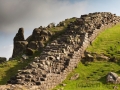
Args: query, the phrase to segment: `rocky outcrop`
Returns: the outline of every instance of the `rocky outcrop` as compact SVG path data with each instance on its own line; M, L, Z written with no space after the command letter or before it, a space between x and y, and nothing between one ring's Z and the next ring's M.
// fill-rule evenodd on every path
M45 28L39 27L40 28L35 28L33 31L32 35L30 35L25 41L24 36L24 29L22 28L19 29L18 32L14 38L14 46L12 58L13 58L20 55L25 54L25 53L29 55L33 55L31 51L41 51L45 45L45 44L50 38L50 37L54 34Z
M14 44L14 46L12 58L13 58L20 55L24 54L24 53L26 50L28 43L27 41L15 41Z
M26 40L25 42L24 35L24 29L23 28L19 28L18 32L14 38L14 46L12 58L13 58L24 53L27 47L28 42Z
M19 28L18 32L14 38L14 42L17 41L24 41L25 40L24 37L24 29L23 28Z
M52 35L52 31L51 33L50 31L43 28L35 28L33 31L33 32L30 38L29 36L29 39L27 39L29 43L28 45L28 49L29 48L36 50L40 50L39 51L45 46L44 43L48 41L53 34Z
M81 59L84 55L84 52L86 49L90 44L97 36L99 33L107 28L111 27L117 23L120 22L120 18L113 14L107 12L103 12L99 13L91 13L87 15L81 15L81 18L76 18L78 19L74 22L69 24L65 33L63 34L55 40L48 44L47 45L41 54L40 57L35 58L33 62L28 65L28 66L23 69L25 70L19 70L18 74L14 77L9 80L8 83L11 84L17 84L30 86L33 85L38 85L39 90L49 90L61 83L72 70L77 67L77 65ZM38 43L37 42L47 40L43 38L45 34L48 35L46 31L45 30L44 34L42 33L43 37L41 39L41 32L43 32L41 29L35 29L33 32L32 36L30 37L28 43L29 41L30 46L28 45L29 48L38 49L39 47ZM32 46L35 45L34 47Z

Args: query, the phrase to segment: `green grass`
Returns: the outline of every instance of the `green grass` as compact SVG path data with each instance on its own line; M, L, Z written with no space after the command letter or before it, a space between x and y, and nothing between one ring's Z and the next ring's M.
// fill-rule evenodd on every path
M36 51L33 56L29 56L29 59L23 60L19 57L21 56L17 56L15 59L15 60L8 61L1 64L0 65L0 85L2 85L6 84L8 80L10 80L11 77L16 75L18 71L18 70L25 69L23 68L29 64L29 63L33 61L35 56L39 56L41 52Z
M109 84L106 83L106 75L110 72L112 71L118 73L116 74L120 75L120 71L119 67L120 67L117 63L102 61L98 61L94 62L90 62L86 64L79 63L78 67L72 72L70 73L65 81L62 82L66 84L66 85L63 90L113 90L113 86L115 86L115 85ZM70 80L70 77L74 75L75 73L79 73L80 75L80 77L76 80ZM57 90L59 88L63 88L63 86L62 85L58 85L57 87L52 90ZM116 85L116 86L118 86L120 90L120 86L120 85Z
M75 18L69 18L71 19L66 19L66 20L61 22L65 23L65 26L58 26L50 28L47 29L53 32L56 33L60 31L64 31L67 27L70 22L73 22L77 19Z
M31 61L27 60L23 62L18 60L13 60L11 61L10 61L0 64L0 85L6 84L7 82L10 78L10 77L15 76L15 75L19 69L23 69L23 67L24 67Z
M61 21L65 23L65 26L58 26L50 28L47 29L55 34L53 35L52 35L49 41L45 42L45 44L46 46L48 42L49 43L54 40L58 37L62 35L63 33L64 35L65 30L66 32L67 26L68 26L70 22L74 22L76 19L77 18L72 18L68 19L64 20L66 21Z
M103 53L109 56L111 56L120 57L120 24L117 25L111 28L107 29L101 33L99 35L92 44L87 50L89 52L101 54Z

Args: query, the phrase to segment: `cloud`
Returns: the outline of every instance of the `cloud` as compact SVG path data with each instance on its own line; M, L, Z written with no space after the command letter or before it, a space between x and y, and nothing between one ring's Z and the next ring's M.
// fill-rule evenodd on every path
M64 18L69 18L74 16L78 16L78 18L81 14L86 13L87 1L85 0L84 2L83 0L78 2L77 1L73 3L72 3L68 0L23 0L1 0L0 3L0 32L5 33L10 33L17 32L18 28L20 27L24 27L26 31L27 30L31 30L32 31L33 29L42 25L42 26L46 26L48 24L52 22L58 23L60 21L66 19Z
M14 45L11 45L7 46L3 46L3 48L0 48L0 57L6 57L8 59L12 56L13 46Z

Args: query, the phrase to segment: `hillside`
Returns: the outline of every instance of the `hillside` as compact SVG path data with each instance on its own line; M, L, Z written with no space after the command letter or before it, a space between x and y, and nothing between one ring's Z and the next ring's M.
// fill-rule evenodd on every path
M66 80L61 83L64 83L59 85L54 89L52 90L57 90L58 88L61 90L60 88L64 88L63 90L113 90L114 86L117 86L118 88L118 90L120 89L120 85L118 85L110 84L106 83L106 75L110 72L116 72L119 76L120 74L120 69L119 71L120 65L120 54L118 52L120 49L120 43L119 45L120 37L120 24L117 24L111 28L107 29L98 35L98 37L93 41L92 45L91 45L87 48L87 52L88 51L92 53L103 54L110 56L112 55L113 56L117 58L117 62L111 62L104 60L99 61L97 60L93 62L87 62L84 64L81 62L79 63L77 68L74 70L68 75ZM76 80L71 80L69 79L77 73L79 73L80 77ZM111 50L110 47L111 47L115 48ZM65 86L62 85L65 84Z
M120 24L117 25L109 29L107 29L99 35L89 48L87 50L88 52L102 54L103 53L109 56L120 57Z
M84 79L87 78L87 80L94 80L98 79L100 83L104 83L103 77L103 78L99 77L100 74L101 76L105 70L104 76L108 71L115 69L117 70L114 72L119 72L117 68L118 68L119 64L116 65L115 63L108 65L111 62L105 62L101 61L101 68L99 66L95 70L96 65L100 66L100 61L94 60L96 62L88 62L82 57L86 57L86 50L89 45L92 45L92 43L99 34L103 31L114 26L120 22L120 17L113 14L109 12L94 12L96 13L91 13L83 15L82 14L80 18L73 18L64 20L66 21L61 22L56 26L52 23L50 23L47 27L43 27L41 26L37 28L34 29L32 35L30 35L25 41L24 36L24 30L23 28L19 28L18 33L15 35L14 40L14 47L13 54L12 58L17 59L12 61L6 62L5 66L3 63L3 67L8 66L8 68L5 68L4 72L9 72L12 77L7 81L8 85L6 86L14 85L14 87L22 85L23 86L27 88L27 90L37 90L35 89L42 90L48 90L52 89L59 84L61 84L67 77L74 70L79 71L83 66L84 74L81 69L81 71L79 75L83 75L80 82L84 82ZM8 73L3 73L3 78L7 77ZM108 56L112 57L116 57L112 54L105 54ZM16 70L13 73L9 67L10 63L11 65L12 70ZM24 54L28 55L29 59L26 59L26 56L23 57ZM103 71L98 70L101 69L103 67ZM108 67L108 69L104 69L104 67ZM86 69L90 68L90 70L89 71ZM73 89L77 89L74 86ZM83 64L80 62L82 60ZM77 64L80 63L79 65ZM96 72L99 71L101 72ZM69 82L68 85L70 84ZM68 89L67 87L66 90Z

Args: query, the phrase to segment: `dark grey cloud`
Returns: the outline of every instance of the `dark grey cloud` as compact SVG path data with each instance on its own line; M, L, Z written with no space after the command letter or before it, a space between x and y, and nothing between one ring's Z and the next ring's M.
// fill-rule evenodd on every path
M51 22L58 22L60 20L64 19L68 17L74 16L78 14L80 14L79 15L85 11L85 8L86 2L80 2L72 4L69 0L0 0L0 31L5 32L3 33L7 33L16 32L17 31L19 27L23 27L28 30L32 29L41 25L46 25L50 23Z

